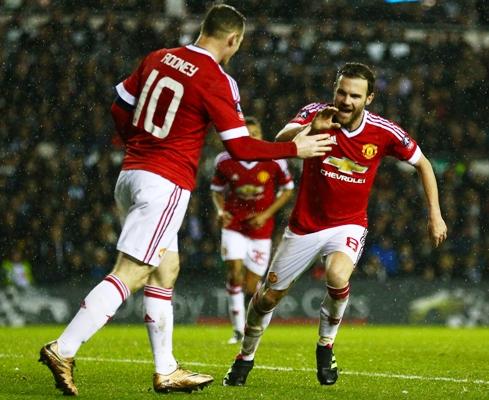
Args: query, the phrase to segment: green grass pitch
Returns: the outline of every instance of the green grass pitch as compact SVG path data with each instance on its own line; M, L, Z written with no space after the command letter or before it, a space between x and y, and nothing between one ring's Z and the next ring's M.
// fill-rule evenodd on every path
M174 335L174 353L184 367L213 375L216 382L202 391L192 393L156 394L152 390L153 363L144 325L111 325L106 327L81 348L77 356L75 379L82 399L154 399L158 397L175 398L251 400L266 399L298 399L302 400L321 399L444 399L489 399L489 328L451 329L440 327L405 327L343 326L336 341L335 350L341 375L335 386L319 386L315 376L315 354L316 326L276 326L272 324L264 336L256 358L256 363L245 387L222 387L221 380L238 350L238 346L224 344L231 334L229 326L177 326ZM37 361L41 345L59 335L63 327L53 326L31 326L22 328L0 328L0 399L59 399L63 397L55 388L50 372Z

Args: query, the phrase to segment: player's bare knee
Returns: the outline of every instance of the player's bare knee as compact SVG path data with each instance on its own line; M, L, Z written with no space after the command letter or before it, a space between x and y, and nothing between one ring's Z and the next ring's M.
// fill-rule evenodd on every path
M154 267L147 265L132 257L121 253L119 256L112 272L115 275L128 287L131 292L135 292L145 285Z
M179 258L178 252L167 251L161 261L160 265L152 271L148 279L148 285L155 286L163 288L173 288L177 278L179 274L180 267Z
M350 274L345 274L345 273L341 271L333 270L334 271L329 271L326 275L326 281L327 285L332 287L339 288L345 287L348 283L349 282Z
M352 273L354 268L353 262L351 260L347 255L341 252L336 252L331 254L327 257L325 266L326 274L326 283L330 286L337 288L341 288L346 286L349 282Z

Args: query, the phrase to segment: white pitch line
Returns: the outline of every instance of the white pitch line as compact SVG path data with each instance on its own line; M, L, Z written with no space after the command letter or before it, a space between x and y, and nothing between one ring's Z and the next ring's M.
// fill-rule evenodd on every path
M411 375L388 373L365 372L359 371L350 371L340 370L340 374L344 375L372 377L377 378L397 379L410 380L435 381L483 385L489 385L489 381L478 379L473 380L465 379L459 379L446 377ZM153 364L153 360L129 359L99 358L100 357L77 357L78 360L93 362L131 363L142 364ZM254 369L272 370L276 371L291 372L299 371L304 372L316 372L316 369L310 368L297 368L274 366L260 365L256 365ZM217 364L197 362L182 362L182 364L187 365L206 367L226 368L227 366L221 364ZM0 353L0 358L25 358L21 355L4 354Z

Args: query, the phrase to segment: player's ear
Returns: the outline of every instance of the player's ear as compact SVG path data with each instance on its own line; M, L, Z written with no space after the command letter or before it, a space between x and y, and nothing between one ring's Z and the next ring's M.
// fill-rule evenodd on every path
M374 99L374 94L373 92L368 96L367 97L366 102L366 106L370 105Z
M227 43L229 47L235 47L238 43L240 38L240 34L237 32L235 31L227 35Z

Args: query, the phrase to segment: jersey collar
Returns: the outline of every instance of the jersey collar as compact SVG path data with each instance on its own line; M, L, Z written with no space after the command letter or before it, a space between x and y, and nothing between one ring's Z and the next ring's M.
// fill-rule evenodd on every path
M195 52L209 56L211 58L217 63L216 59L214 57L210 52L205 49L195 45L191 44L184 46L188 49Z
M349 131L345 128L342 127L341 130L348 138L352 138L352 137L356 136L362 132L365 126L367 118L368 112L367 110L364 110L363 117L362 121L360 125L357 129L353 131Z
M253 169L258 163L257 161L253 161L249 162L245 161L239 161L241 165L245 168L249 170Z

